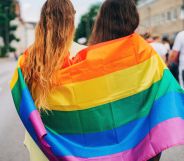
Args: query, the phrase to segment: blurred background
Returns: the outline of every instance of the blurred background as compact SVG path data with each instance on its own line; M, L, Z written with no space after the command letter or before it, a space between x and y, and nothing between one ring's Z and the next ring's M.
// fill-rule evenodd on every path
M38 21L41 8L45 0L0 0L0 161L29 161L28 153L26 149L23 145L24 135L24 129L16 113L12 100L9 87L9 82L10 80L16 65L16 61L18 57L34 40L34 31L36 24ZM157 35L160 39L165 38L169 40L171 48L178 32L184 30L184 0L135 0L140 14L140 26L136 31L142 35L148 34L149 35ZM92 27L101 4L105 0L72 0L76 10L76 20L75 24L76 28L75 41L81 44L86 44L91 33ZM177 147L164 152L161 161L184 161L184 147Z

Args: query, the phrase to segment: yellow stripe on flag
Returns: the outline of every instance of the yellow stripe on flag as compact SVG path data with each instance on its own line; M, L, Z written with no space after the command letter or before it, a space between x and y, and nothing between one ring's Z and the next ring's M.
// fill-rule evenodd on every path
M21 64L24 60L24 56L21 55L18 60L17 67L14 73L12 80L11 79L10 85L11 91L13 89L15 85L18 80L18 68L20 68Z
M14 73L13 77L10 83L10 85L11 91L13 89L15 85L18 80L18 69L17 67Z
M96 106L104 104L134 95L149 88L150 86L161 79L163 74L164 69L168 67L163 63L158 55L154 55L148 60L140 64L127 69L112 73L104 76L89 80L76 83L69 84L63 85L54 90L53 91L48 98L48 102L52 110L71 111L88 109Z

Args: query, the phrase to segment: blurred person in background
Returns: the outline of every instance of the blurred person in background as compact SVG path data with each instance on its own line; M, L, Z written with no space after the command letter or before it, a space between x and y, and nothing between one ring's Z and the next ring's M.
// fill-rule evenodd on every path
M171 50L171 43L168 37L163 37L162 40L163 45L164 45L167 50L168 55L169 54Z
M141 35L148 43L152 43L153 41L153 39L150 33L148 32L145 33Z
M162 40L163 45L164 45L167 50L166 58L166 62L168 62L169 55L171 51L171 43L168 37L163 37Z
M178 65L179 67L179 80L180 84L184 89L184 31L181 32L177 34L179 35L177 35L173 46L171 56L170 54L169 62L170 66L175 66L175 69Z
M153 36L153 42L150 43L150 44L154 49L161 57L164 61L165 63L166 61L166 56L168 52L167 47L166 49L165 45L163 45L161 41L160 36Z

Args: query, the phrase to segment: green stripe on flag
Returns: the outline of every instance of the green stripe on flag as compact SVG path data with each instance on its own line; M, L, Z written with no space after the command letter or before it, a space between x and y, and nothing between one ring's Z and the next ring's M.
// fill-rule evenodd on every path
M148 89L135 95L126 98L110 103L95 107L90 109L78 111L52 111L42 112L42 118L44 123L47 127L52 129L58 133L67 134L76 134L98 132L109 130L119 127L129 122L134 120L148 115L153 104L155 100L161 97L167 93L172 91L176 91L180 92L180 87L173 77L169 70L166 69L163 76L161 80L154 84Z
M19 114L20 105L22 97L22 91L26 86L26 82L25 84L24 78L23 76L20 68L18 68L18 79L13 89L12 90L12 94L13 98L16 108L16 109Z

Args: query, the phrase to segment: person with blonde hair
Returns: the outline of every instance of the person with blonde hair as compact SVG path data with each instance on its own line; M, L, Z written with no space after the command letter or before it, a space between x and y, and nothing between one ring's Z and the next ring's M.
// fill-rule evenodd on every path
M37 107L40 109L48 109L49 107L45 99L52 87L53 77L52 79L53 72L59 69L69 63L67 59L69 56L69 50L73 40L74 32L74 21L75 11L72 4L70 0L47 0L43 6L41 13L40 21L36 27L36 31L35 40L32 46L26 51L25 56L25 60L22 67L23 74L26 81L30 90ZM43 90L39 90L39 94L37 94L35 90L38 87Z
M29 88L36 105L39 110L48 110L50 106L47 101L47 97L54 86L53 85L53 73L59 69L66 67L72 64L71 57L84 47L75 43L72 44L75 29L74 25L74 21L75 11L73 6L70 0L47 0L42 8L40 19L36 27L36 31L35 40L32 46L30 46L23 56L22 65L22 71L26 82ZM24 142L30 153L30 161L44 161L48 159L45 156L36 145L28 133L26 132L25 140ZM68 53L70 49L71 53Z

